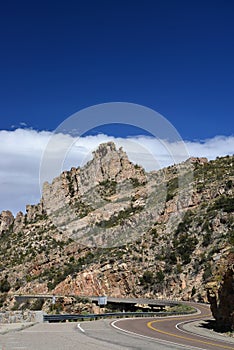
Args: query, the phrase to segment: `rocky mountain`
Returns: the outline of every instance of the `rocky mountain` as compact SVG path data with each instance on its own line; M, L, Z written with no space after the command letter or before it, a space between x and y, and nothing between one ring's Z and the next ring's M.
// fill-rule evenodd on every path
M208 301L210 302L211 306L212 313L216 320L216 326L217 330L226 331L234 331L234 266L234 254L233 250L230 252L227 250L218 263L214 266L212 276L212 281L208 282L206 286L208 294Z
M64 295L94 295L159 297L188 300L207 301L206 286L225 255L233 252L234 236L233 210L234 206L233 191L234 186L233 155L207 162L206 158L191 158L181 164L148 173L140 166L129 161L125 152L110 142L99 146L93 155L93 159L82 168L73 168L69 171L65 171L50 184L45 182L41 202L37 205L27 205L25 215L21 211L14 218L10 211L3 211L0 215L0 265L1 275L0 279L1 305L2 309L17 308L13 295L32 293L54 293Z

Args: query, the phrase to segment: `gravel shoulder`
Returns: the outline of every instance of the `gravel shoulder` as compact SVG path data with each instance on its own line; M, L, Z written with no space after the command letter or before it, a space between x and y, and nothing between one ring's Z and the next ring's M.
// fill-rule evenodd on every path
M232 337L224 333L220 333L216 332L213 330L208 328L208 321L202 320L198 320L200 321L196 321L185 323L184 323L179 326L180 330L185 330L183 331L199 335L203 337L207 337L213 339L215 339L232 343L234 343L234 337Z

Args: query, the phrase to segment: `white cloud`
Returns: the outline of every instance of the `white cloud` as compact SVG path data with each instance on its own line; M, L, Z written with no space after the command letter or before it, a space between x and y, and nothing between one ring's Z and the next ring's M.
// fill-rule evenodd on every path
M132 137L127 139L110 137L102 134L78 139L73 138L69 135L58 134L53 137L54 142L53 149L46 149L47 144L53 134L51 132L30 130L26 129L18 129L14 131L0 131L0 194L0 211L10 209L15 215L19 210L24 211L26 204L34 204L39 202L40 198L40 191L39 176L41 160L44 150L44 161L47 155L49 160L54 159L60 155L64 149L67 149L68 145L72 145L68 150L65 159L60 160L61 165L55 174L48 167L48 171L42 174L44 179L51 180L53 176L58 175L62 170L85 164L88 160L92 158L92 152L100 143L112 140L116 143L117 147L122 146L131 160L143 166L148 170L157 169L184 160L190 156L206 157L209 159L214 159L218 156L223 156L229 154L233 154L234 146L234 136L217 136L211 139L200 141L187 141L170 144L166 141L154 139L144 136Z

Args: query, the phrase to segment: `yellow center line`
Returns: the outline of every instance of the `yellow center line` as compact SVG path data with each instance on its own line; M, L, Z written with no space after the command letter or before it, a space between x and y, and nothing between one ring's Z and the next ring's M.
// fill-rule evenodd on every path
M154 323L157 323L169 321L165 319L163 320L157 320L151 321L147 323L147 327L157 332L174 337L181 339L187 340L204 344L209 345L210 345L224 349L229 349L234 350L234 347L232 347L225 345L220 345L212 342L206 341L201 340L184 336L175 334L161 330L151 325ZM184 317L178 317L176 320L186 320L186 318ZM202 316L202 318L210 316L210 314L208 314L206 315L200 316L200 319ZM174 319L170 319L170 321L171 321L175 320L175 317ZM199 318L198 316L197 318Z

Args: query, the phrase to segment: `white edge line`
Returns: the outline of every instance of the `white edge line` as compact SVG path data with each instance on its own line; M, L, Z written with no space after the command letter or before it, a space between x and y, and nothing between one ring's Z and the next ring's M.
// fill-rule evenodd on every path
M77 325L77 328L83 333L85 333L85 331L81 326L79 322Z
M182 332L189 335L195 335L202 338L209 339L209 340L213 338L204 335L200 335L199 333L194 332L185 330L183 327L184 324L187 324L199 321L204 321L200 319L195 319L192 321L186 321L180 322L175 325L175 328L181 332Z
M182 344L169 341L163 340L156 338L143 335L133 332L126 330L123 329L115 325L115 323L120 321L122 320L116 320L111 323L112 328L113 327L116 328L116 329L125 333L147 339L152 340L161 344L171 344L176 346L180 346L189 349L202 350L206 350L203 348L193 347L185 345ZM136 320L136 318L127 318L125 319L121 319L124 320Z
M198 321L203 321L203 319L196 319L198 320L188 321L184 321L176 324L176 329L179 330L179 331L189 335L195 335L201 338L211 341L215 342L217 340L227 344L233 344L233 342L228 339L217 339L211 336L199 335L201 334L194 332L196 331L188 331L183 328L183 325L191 323Z

